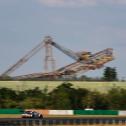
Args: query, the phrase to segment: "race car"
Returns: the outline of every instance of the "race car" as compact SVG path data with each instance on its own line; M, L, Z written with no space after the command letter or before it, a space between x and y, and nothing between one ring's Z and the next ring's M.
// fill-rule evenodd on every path
M43 115L37 112L33 111L23 111L25 112L21 115L22 117L23 118L43 118Z

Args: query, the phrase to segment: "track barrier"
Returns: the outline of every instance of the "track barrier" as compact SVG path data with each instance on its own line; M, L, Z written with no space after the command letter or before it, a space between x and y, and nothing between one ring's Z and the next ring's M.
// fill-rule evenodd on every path
M91 126L89 125L96 126L121 126L126 125L126 119L124 118L100 118L102 119L98 118L81 118L83 119L75 118L65 118L67 119L59 118L54 119L48 118L44 119L0 119L0 126L51 126L49 125L56 126L62 126L66 125L71 126Z

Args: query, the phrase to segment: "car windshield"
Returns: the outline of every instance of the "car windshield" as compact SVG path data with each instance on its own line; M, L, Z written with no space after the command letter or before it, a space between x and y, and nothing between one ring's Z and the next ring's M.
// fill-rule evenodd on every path
M26 111L23 113L27 114L31 114L33 112L29 111Z

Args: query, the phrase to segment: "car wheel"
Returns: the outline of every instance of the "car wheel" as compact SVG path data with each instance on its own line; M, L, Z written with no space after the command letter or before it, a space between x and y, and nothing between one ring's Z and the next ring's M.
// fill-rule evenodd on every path
M31 117L31 118L35 118L33 114Z
M43 118L42 114L41 116L40 114L39 118Z

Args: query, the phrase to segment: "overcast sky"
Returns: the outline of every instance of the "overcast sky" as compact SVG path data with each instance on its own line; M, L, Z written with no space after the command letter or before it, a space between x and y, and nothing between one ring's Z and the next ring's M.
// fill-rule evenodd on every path
M114 49L115 60L111 62L106 64L106 66L115 67L117 68L118 76L126 79L126 58L125 60L126 50L126 0L0 0L0 60L0 73L4 72L5 70L28 52L32 48L43 40L44 36L49 35L53 37L54 41L72 50L77 51L83 50L90 51L94 53L109 47ZM35 56L27 63L13 73L15 75L20 74L24 74L43 71L43 52L40 52ZM74 61L60 52L56 50L55 51L57 62L57 67L61 67ZM103 71L104 68L100 70L92 71L85 73L88 75L98 77Z

